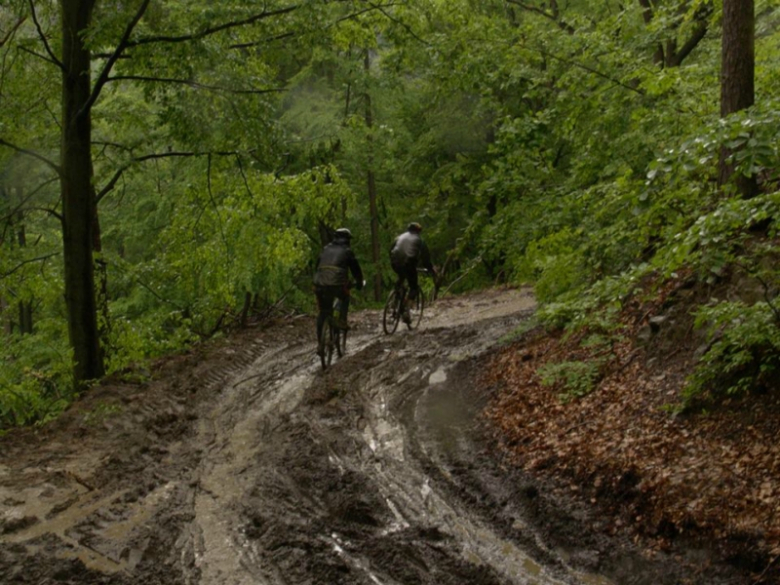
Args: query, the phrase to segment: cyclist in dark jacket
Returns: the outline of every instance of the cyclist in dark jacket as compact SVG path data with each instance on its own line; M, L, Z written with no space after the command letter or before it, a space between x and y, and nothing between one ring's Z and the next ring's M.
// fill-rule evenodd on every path
M419 290L417 268L421 267L426 269L434 277L436 272L431 262L429 249L421 237L422 226L418 222L413 222L408 225L407 231L396 237L390 251L391 266L398 276L396 287L401 286L405 279L408 283L409 287L408 301L416 299Z
M346 228L341 228L335 231L333 240L323 248L318 261L314 277L315 293L317 298L319 310L317 321L317 339L320 339L323 326L328 317L332 314L334 299L339 298L341 305L339 326L347 329L347 315L349 304L349 272L353 276L357 289L362 289L364 280L361 268L350 246L351 236L350 230Z

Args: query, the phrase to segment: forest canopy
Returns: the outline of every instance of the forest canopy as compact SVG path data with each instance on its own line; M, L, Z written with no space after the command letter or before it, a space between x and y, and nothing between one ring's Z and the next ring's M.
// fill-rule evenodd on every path
M697 307L696 326L710 332L710 343L690 381L690 395L745 391L769 378L780 364L777 246L780 55L780 0L548 0L421 0L389 2L146 0L6 0L0 7L0 313L4 342L0 348L0 428L46 420L61 411L91 381L220 333L278 305L310 311L312 263L333 229L346 224L355 236L353 244L378 301L391 281L386 246L412 220L421 222L446 290L456 292L500 282L533 284L547 325L570 328L596 325L609 332L615 312L645 277L672 279L688 273L706 284L739 272L751 293L713 300Z

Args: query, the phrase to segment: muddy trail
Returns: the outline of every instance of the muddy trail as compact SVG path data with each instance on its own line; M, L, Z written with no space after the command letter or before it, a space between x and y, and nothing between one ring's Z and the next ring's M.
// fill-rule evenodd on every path
M437 301L426 313L420 330L383 336L377 311L355 311L346 355L324 374L314 352L312 317L277 319L183 355L160 360L150 372L132 372L102 383L46 428L16 431L0 438L0 583L275 585L308 584L381 585L414 584L622 584L702 582L681 558L649 556L620 538L609 539L592 529L587 510L549 496L542 484L504 468L483 438L479 413L488 397L473 384L481 356L530 316L535 304L527 292L508 289ZM739 582L709 578L708 583Z

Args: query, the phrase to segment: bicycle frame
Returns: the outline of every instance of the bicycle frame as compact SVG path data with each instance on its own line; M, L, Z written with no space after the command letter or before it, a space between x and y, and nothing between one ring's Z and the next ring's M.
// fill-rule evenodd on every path
M408 329L411 330L420 325L425 302L423 292L419 288L414 307L409 307L408 302L408 297L409 289L404 283L396 284L388 296L383 313L383 328L385 333L389 335L395 332L401 319L407 308L410 312L415 311L410 316L409 320L404 319Z

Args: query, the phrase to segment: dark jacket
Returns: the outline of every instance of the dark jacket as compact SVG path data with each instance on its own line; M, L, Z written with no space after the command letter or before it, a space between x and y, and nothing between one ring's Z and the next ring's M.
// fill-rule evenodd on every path
M359 288L363 285L363 276L361 268L353 252L349 246L348 240L337 238L323 248L318 261L316 272L314 276L314 284L318 286L342 286L348 284L350 271Z
M390 251L390 258L393 266L402 267L415 267L420 266L432 272L434 271L430 257L430 253L427 246L418 233L407 231L398 236L394 241Z

